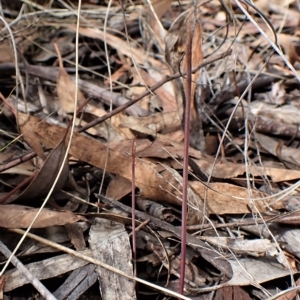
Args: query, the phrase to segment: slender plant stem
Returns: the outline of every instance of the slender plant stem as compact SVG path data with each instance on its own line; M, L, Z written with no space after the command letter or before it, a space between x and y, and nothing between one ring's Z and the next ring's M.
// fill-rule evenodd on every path
M135 167L136 147L136 137L135 137L132 144L132 239L133 259L134 271L134 275L135 277L137 273L136 266L137 255L136 248L136 237L135 210L136 199L135 190Z
M181 251L180 274L180 280L179 293L183 295L185 274L186 248L186 238L187 216L188 189L188 176L189 172L188 167L189 151L190 129L190 121L192 98L192 43L192 39L195 27L195 19L187 31L186 58L186 68L185 91L185 100L184 123L184 144L183 167L183 179L182 202L181 239Z

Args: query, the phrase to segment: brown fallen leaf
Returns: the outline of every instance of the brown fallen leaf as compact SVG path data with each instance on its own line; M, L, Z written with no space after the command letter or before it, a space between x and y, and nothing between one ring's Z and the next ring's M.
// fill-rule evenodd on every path
M74 110L74 106L76 87L75 83L68 74L65 69L63 65L62 58L59 50L57 44L54 44L56 50L58 55L59 65L59 75L57 81L57 91L58 97L60 101L61 107L64 113L72 113ZM78 90L78 104L80 105L86 102L86 100L84 96L80 90Z
M285 34L281 33L277 35L279 36L278 37L280 45L283 47L290 62L293 64L298 61L299 62L300 61L300 57L297 52L296 45L296 43L299 43L299 39L297 36L293 35Z
M168 112L175 111L177 107L175 97L166 90L164 86L160 86L155 92L155 95L159 97L161 100L162 105L164 113ZM136 75L137 73L139 81L140 81L140 75L147 86L152 86L157 83L157 79L150 76L150 74L141 68L138 69L139 73L138 74L136 69L132 68L132 72L135 76ZM140 93L136 93L137 96Z
M164 49L164 42L163 42L165 34L165 30L160 21L162 16L168 11L171 7L172 0L151 0L151 3L153 11L149 8L145 6L144 7L145 13L147 13L150 18L150 25L153 31L156 40L158 45L159 45L160 49ZM156 17L154 14L155 11Z
M187 42L187 38L189 34L193 34L192 55L192 69L198 66L203 62L202 42L202 31L200 23L197 19L195 22L195 27L194 32L191 32L193 26L192 24L194 20L194 7L188 11L183 13L175 20L170 29L165 39L166 47L166 59L171 69L171 74L175 73L179 71L179 65L178 63L183 56L182 67L182 72L187 72L186 65L187 65L185 53L185 46ZM196 86L197 79L199 76L200 70L192 75L192 98L194 97ZM183 106L182 99L177 98L178 108L180 108ZM175 87L175 94L178 96L182 93L176 93L178 91L178 87ZM196 110L192 109L192 116L195 117ZM194 108L194 101L191 102L192 108ZM200 17L199 13L196 17Z
M61 141L56 148L52 150L52 151L46 159L42 167L26 189L17 197L11 197L4 203L9 203L13 201L24 202L28 203L29 200L40 199L46 196L51 188L55 180L62 163L66 150L64 141ZM68 179L69 169L68 161L65 162L64 168L57 183L55 187L54 192L60 191Z
M156 201L163 201L177 205L181 205L181 186L179 178L175 178L173 173L166 169L161 174L157 171L158 167L154 164L143 159L136 159L136 185L140 190L141 197L147 198ZM219 214L234 213L232 214L246 213L250 212L248 196L248 190L244 188L224 183L213 183L209 185L207 201L207 206L210 213ZM105 167L105 160L106 146L98 141L74 132L70 153L76 158L102 169ZM106 168L107 171L124 177L131 181L132 177L131 172L132 163L130 153L126 154L121 153L115 150L110 150L110 153ZM39 135L43 137L43 143L48 147L52 147L54 143L58 143L65 133L65 129L60 127L42 122L37 128ZM190 209L189 213L195 217L194 212L198 218L201 213L201 208L202 204L199 198L203 199L205 194L206 187L200 182L189 182L195 193L190 193L195 196L190 199ZM266 211L268 203L272 202L274 199L267 200L255 201L255 204L260 211ZM256 191L252 191L254 198L260 198L267 195ZM275 203L272 207L276 209L285 207L281 201ZM34 123L40 123L39 119L32 117L31 121ZM235 199L231 196L237 196L245 200Z
M189 42L189 37L191 37L192 44L191 47L191 56L192 54L191 68L193 69L198 66L203 62L202 39L202 30L200 22L200 10L197 8L197 13L196 20L194 20L195 17L194 6L191 9L183 13L174 21L165 38L166 49L165 52L165 59L169 65L169 69L171 74L178 72L186 73L188 64L187 57L185 54L186 50L186 46ZM194 99L195 94L200 71L200 70L192 74L191 97L191 117L190 121L191 125L190 131L191 135L189 143L199 150L203 148L202 134L200 134L201 130L201 122L198 111L198 106ZM183 117L186 89L186 80L177 79L173 81L174 92L176 96L177 106L180 117L183 123ZM184 90L185 94L181 92Z
M251 165L246 168L245 164L240 164L222 161L224 162L213 164L213 160L208 159L208 157L206 156L200 159L194 160L202 171L207 175L212 174L213 177L218 178L226 179L231 178L235 178L239 176L243 176L247 172L253 176L259 178L263 178L266 174L274 182L279 182L286 181L295 180L300 178L300 171L296 170L287 169L265 164L265 166Z
M80 160L102 169L106 167L106 171L122 176L130 180L132 179L131 169L132 167L131 153L123 154L111 149L109 153L109 158L106 165L106 155L107 147L99 141L75 132L72 141L70 150L70 154ZM156 169L157 165L143 159L136 159L136 186L140 189L140 193L142 197L151 199L155 201L162 200L169 203L177 205L181 205L180 194L181 187L179 183L175 182L173 188L163 177ZM62 138L65 134L65 128L42 122L37 118L31 117L30 121L32 126L36 126L36 129L46 147L50 148L59 143ZM39 123L39 127L35 125Z
M20 205L8 204L10 205L0 205L0 216L1 214L0 223L0 227L5 228L27 228L30 224L34 218L38 211L38 209ZM70 212L64 211L55 211L47 209L43 209L32 228L45 228L50 226L71 224L80 221L85 221L85 218L81 216L78 216Z
M251 209L252 203L249 198L249 194L248 189L238 186L227 183L210 183L208 188L207 193L206 205L209 213L216 214L235 214L250 213ZM259 212L268 211L270 206L274 209L281 209L285 207L284 200L279 201L271 205L268 205L275 200L274 199L270 199L266 200L256 200L252 202L256 207ZM199 181L188 182L190 186L201 199L204 199L205 193L207 188L204 184ZM258 199L269 195L259 192L252 190L252 198Z
M121 176L117 175L111 180L107 188L106 193L106 197L111 198L115 200L119 200L123 198L125 196L130 193L132 189L132 185L130 180Z
M46 159L39 135L37 134L34 127L39 125L37 124L34 126L31 125L31 121L30 120L31 116L29 114L25 114L18 111L17 114L18 124L20 132L28 144L37 155L37 156L43 160L45 160Z

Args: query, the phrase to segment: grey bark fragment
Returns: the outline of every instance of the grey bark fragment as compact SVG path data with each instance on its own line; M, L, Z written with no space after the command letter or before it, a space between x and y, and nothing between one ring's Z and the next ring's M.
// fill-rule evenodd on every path
M133 275L131 248L129 238L124 226L122 224L103 219L97 218L94 225L90 228L90 234L89 243L92 250L94 258L103 262L126 273L131 276ZM98 274L101 295L104 300L112 299L121 300L136 299L135 288L135 283L131 280L100 267L97 267L96 271Z

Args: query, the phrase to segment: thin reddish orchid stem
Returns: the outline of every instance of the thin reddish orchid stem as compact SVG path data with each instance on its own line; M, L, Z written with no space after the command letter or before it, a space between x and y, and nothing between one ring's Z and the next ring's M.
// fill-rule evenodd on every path
M183 180L182 203L182 210L181 233L181 253L180 274L180 278L179 293L183 295L185 274L186 248L186 238L187 216L187 210L188 188L188 168L189 148L190 126L190 120L192 97L192 40L194 29L195 28L191 28L191 30L188 30L188 34L186 48L186 67L185 92L185 100L184 123L184 146L183 169Z
M135 189L135 167L136 147L136 137L134 137L132 145L132 244L134 271L134 276L136 276L136 260L137 256L136 249L136 238L135 213L135 204L136 200Z

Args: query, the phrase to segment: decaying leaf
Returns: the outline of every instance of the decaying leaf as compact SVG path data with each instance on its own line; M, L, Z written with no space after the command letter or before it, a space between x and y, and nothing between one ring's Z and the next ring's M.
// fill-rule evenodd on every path
M300 150L298 149L285 146L282 142L278 141L276 141L276 139L270 137L259 133L255 133L255 136L261 146L267 151L273 155L278 157L281 161L284 161L295 165L300 166Z
M66 149L65 142L61 141L56 148L52 150L52 151L46 159L42 167L26 189L19 195L14 197L10 197L5 203L9 203L13 201L23 202L21 203L27 202L27 204L29 200L34 200L38 199L40 200L47 195L53 184L61 167L65 155ZM68 161L66 160L63 170L60 175L59 179L55 187L54 192L60 191L68 179L69 169Z
M70 154L76 158L91 164L102 169L106 168L107 171L116 174L120 175L132 181L131 167L132 169L131 153L121 153L115 150L110 150L109 158L106 165L106 155L107 147L99 141L75 132L73 136L72 142L70 150ZM166 193L166 190L171 188L171 187L164 178L160 175L156 169L156 165L144 159L136 159L135 165L136 169L136 185L140 190L140 196L157 201L161 200L178 205L182 202L175 197L181 194L177 192L182 188L175 182L173 183L177 185L177 190L172 187L172 193ZM60 142L62 137L65 135L65 129L54 125L48 124L44 122L40 123L39 119L32 117L31 120L33 126L38 123L37 130L38 134L43 137L42 142L48 147L52 147Z
M202 31L201 26L199 20L195 20L195 28L193 32L191 32L193 25L195 14L193 8L179 16L174 22L168 32L165 39L166 47L166 53L165 57L171 69L171 74L177 73L179 70L179 63L183 57L183 60L181 66L181 72L187 72L186 65L185 46L187 43L187 39L190 33L193 35L192 54L192 69L196 67L201 64L203 60L202 45ZM179 110L183 112L183 102L182 95L180 92L182 84L178 83L174 87L177 98L177 105ZM191 76L193 81L192 86L192 98L194 97L195 93L197 79L199 75L199 70ZM195 121L196 115L196 109L193 100L192 102L192 116Z
M262 178L266 175L270 177L273 182L279 182L286 181L295 180L300 178L300 171L296 170L292 170L284 168L280 168L279 166L265 163L265 166L253 165L246 166L242 164L227 162L222 162L214 164L210 157L204 156L200 159L194 160L203 172L208 175L212 173L212 177L226 179L231 178L235 178L243 175L247 172L254 177Z
M61 55L57 45L55 43L55 47L58 55L60 69L59 70L59 75L57 81L57 93L60 101L61 107L64 113L70 113L74 112L74 106L76 87L74 82L70 77L64 68ZM77 89L78 97L78 105L82 104L86 102L86 100L84 96L81 91Z
M272 244L269 239L264 239L246 240L242 238L238 238L216 237L204 237L206 236L200 238L209 243L221 248L228 249L236 254L245 254L250 255L256 257L260 256L264 256L268 254L274 256L278 254L278 251L274 243Z
M151 9L147 7L144 8L145 12L147 12L150 18L150 25L154 33L154 35L161 50L162 49L164 44L163 42L165 34L165 31L161 23L161 17L168 11L171 6L172 0L152 0L148 2L148 3L152 5L152 9Z
M132 185L130 180L121 176L117 175L115 176L110 182L107 188L106 193L106 197L111 198L116 200L120 200L122 198L126 195L130 193L132 189Z
M20 205L8 204L10 205L0 205L0 212L1 216L0 221L0 227L5 228L27 228L30 224L37 213L38 209ZM56 225L60 225L71 224L79 221L80 220L85 220L85 218L76 215L70 212L64 211L56 211L45 209L43 209L41 213L35 222L32 228L43 228Z
M234 214L251 213L251 207L255 206L257 210L261 212L269 210L269 204L274 202L275 199L261 200L256 200L268 196L267 194L262 193L252 190L252 197L256 199L252 202L249 196L249 191L245 188L234 185L227 183L210 183L208 187L199 181L194 181L189 183L191 187L200 198L204 200L206 194L206 205L209 213L218 214ZM279 201L271 205L274 209L280 209L285 207L284 200Z
M19 129L25 140L36 154L43 160L45 160L46 159L39 135L36 133L35 128L36 127L32 126L31 121L32 116L28 114L24 114L18 111L17 114ZM38 124L35 125L38 126Z

